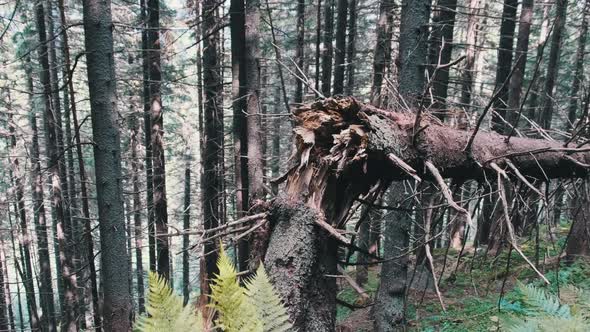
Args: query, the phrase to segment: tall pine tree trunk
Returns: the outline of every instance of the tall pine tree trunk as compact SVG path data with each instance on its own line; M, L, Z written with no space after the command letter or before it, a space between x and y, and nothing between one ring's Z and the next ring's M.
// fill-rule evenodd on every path
M385 75L391 59L391 46L393 18L393 14L394 0L380 0L379 17L377 23L376 32L377 38L374 55L373 64L373 72L371 90L370 96L371 102L374 106L381 106L382 98L382 88Z
M297 0L297 21L296 26L297 32L296 55L295 54L296 63L300 70L304 71L305 43L305 0ZM296 79L296 84L294 102L297 103L303 103L303 83L300 79Z
M335 39L336 41L335 54L333 92L334 95L341 95L344 91L344 79L346 67L345 63L346 49L346 37L348 0L337 0L337 13L336 34Z
M140 163L138 155L138 149L140 145L139 130L139 119L136 114L132 114L130 126L131 128L131 155L132 177L131 181L133 186L133 214L134 228L136 268L135 267L138 302L137 300L138 310L141 315L145 310L144 285L143 256L143 236L141 212L140 184L139 181Z
M123 200L120 141L116 103L116 92L112 27L111 4L110 0L84 0L83 5L83 15L87 64L88 80L89 84L96 181L97 187L98 216L101 246L101 274L103 282L103 327L105 331L128 331L131 327L131 294L129 293L128 260L124 230L125 226Z
M191 150L187 147L185 154L184 188L183 218L183 229L185 232L190 230L191 226L190 224L191 208ZM183 291L184 305L186 305L190 298L190 260L189 253L190 239L188 234L183 234L183 260L182 264L183 282Z
M332 72L333 56L333 40L334 18L333 12L335 0L325 0L324 9L324 21L323 36L322 40L323 48L321 56L321 92L326 97L331 95Z
M577 118L577 113L579 101L579 97L578 95L581 83L584 79L584 60L588 28L588 12L590 9L590 1L586 0L585 2L580 30L576 55L575 70L570 95L570 100L568 108L568 121L567 126L569 130L573 129Z
M355 79L355 65L356 51L357 17L357 0L350 0L349 6L348 33L347 52L346 56L347 66L347 82L345 88L345 95L354 95Z

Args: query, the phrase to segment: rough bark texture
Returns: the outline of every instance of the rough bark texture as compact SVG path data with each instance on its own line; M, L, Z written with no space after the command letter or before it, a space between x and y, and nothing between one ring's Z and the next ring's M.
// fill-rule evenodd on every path
M586 182L576 190L575 199L580 201L575 206L574 211L572 211L573 221L565 251L567 255L568 260L572 261L581 256L590 256L590 187L588 181L584 181Z
M131 135L131 157L132 177L131 181L133 186L133 193L132 197L133 203L133 212L135 248L136 268L137 300L138 311L141 315L145 311L144 284L143 253L143 236L141 212L140 183L139 176L140 168L140 162L138 156L138 150L140 145L139 128L139 120L137 114L132 114L130 119Z
M540 116L540 125L545 129L550 129L553 115L554 91L560 63L561 45L565 26L568 0L557 0L555 6L556 11L554 25L551 40L551 45L548 63L546 81L545 79L543 106L542 113Z
M356 47L357 21L357 0L350 0L348 5L349 9L348 30L347 53L346 57L347 59L347 82L345 88L345 95L354 95L355 81L355 69Z
M377 40L375 48L373 64L373 74L370 97L371 99L371 103L377 107L381 105L382 86L386 68L389 66L391 55L391 47L394 1L390 0L381 0L379 10L379 16L376 30Z
M406 100L410 104L415 104L423 94L425 85L425 75L424 71L427 63L428 39L430 8L430 0L404 0L402 3L402 11L401 15L399 44L400 60L398 64L399 68L399 92Z
M275 287L280 293L287 306L295 328L300 331L320 332L334 330L336 303L335 299L336 285L335 278L328 276L336 274L336 246L326 233L319 231L314 221L322 217L321 213L308 207L301 202L290 198L282 197L275 201L271 210L272 217L269 221L272 225L273 231L265 261L265 266Z
M590 8L590 1L586 0L585 2L580 30L576 55L575 71L570 94L570 100L568 110L568 119L567 128L570 130L574 128L574 125L577 119L577 113L579 101L578 93L580 89L581 83L584 79L584 60L587 36L588 28L588 11Z
M304 69L305 47L305 0L297 0L297 24L296 22L297 36L296 53L295 57L297 66L303 71ZM303 103L303 81L296 78L296 84L294 100L295 103Z
M184 197L183 210L183 228L186 232L190 230L191 192L191 159L190 149L187 148L185 155ZM182 264L183 282L183 295L184 305L186 305L190 298L190 262L189 251L190 239L188 234L183 234L183 254L182 258L183 260Z
M83 6L86 55L90 96L92 127L94 146L95 169L97 188L98 218L100 235L103 289L103 326L105 331L126 331L131 328L131 295L129 291L128 261L125 233L125 226L123 200L120 141L116 107L116 79L114 66L111 4L110 0L84 0Z
M203 174L201 178L203 222L205 230L217 227L220 218L219 209L220 188L219 181L220 149L222 121L219 117L218 109L221 105L221 91L222 87L219 68L221 63L218 54L219 35L215 30L217 26L217 18L215 12L217 5L217 0L205 0L202 4L202 13L203 59L203 66L204 112L203 116L204 128L204 146L201 157ZM200 272L200 285L202 294L206 295L210 294L209 279L218 272L216 264L217 257L215 241L204 242L204 252L205 256L202 260ZM201 304L207 303L208 299L203 296L200 301Z
M461 95L460 102L465 109L469 109L472 99L472 92L475 79L475 62L477 54L477 34L479 18L478 17L480 2L480 0L470 0L468 9L469 13L467 25L466 40L466 57L461 78L462 83L461 90Z
M321 58L321 91L324 96L331 96L332 65L333 63L333 40L334 18L333 12L334 6L334 0L326 0L324 7L324 20L323 37L322 41L323 47Z
M522 2L515 55L515 68L509 84L509 88L508 105L509 111L507 115L507 119L512 126L516 126L518 119L518 112L520 108L521 96L523 85L529 45L529 38L532 24L534 0L526 0Z
M165 159L163 137L164 133L163 122L163 109L161 95L162 68L160 51L159 0L148 0L148 30L147 37L148 47L149 88L150 100L151 132L153 159L153 185L154 215L156 227L157 261L157 270L159 274L168 279L170 276L170 263L168 237L166 236L168 232L168 220L166 190L165 163Z
M346 47L346 32L348 13L347 15L348 7L348 0L337 0L337 17L335 41L336 41L334 71L333 94L336 95L341 95L344 91L344 76L346 67L345 63Z
M506 111L508 99L508 83L506 82L509 77L512 67L513 53L514 35L516 24L516 16L518 0L505 0L504 4L500 29L500 38L498 46L497 66L495 83L495 87L498 91L498 97L494 104L495 112L492 116L492 129L499 132L504 131L504 122L502 121L506 116Z
M457 0L443 0L438 2L434 12L430 38L429 61L431 65L432 92L435 99L434 108L439 109L445 109L446 105L446 100L448 95L449 73L450 68L446 67L436 71L436 77L432 77L437 64L447 64L451 62L451 58L453 47L453 35L457 4ZM444 113L438 113L439 117L443 117Z

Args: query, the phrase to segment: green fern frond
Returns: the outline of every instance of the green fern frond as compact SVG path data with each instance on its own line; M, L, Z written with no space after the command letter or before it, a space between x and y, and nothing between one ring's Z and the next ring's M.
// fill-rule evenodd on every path
M260 264L255 277L246 282L246 292L257 311L263 326L263 332L281 332L293 330L293 325L289 322L289 317L281 300L270 281L262 264Z
M222 246L220 252L217 264L219 272L211 286L212 293L211 297L213 301L212 306L218 313L218 317L216 323L218 327L227 332L263 332L262 324L257 314L256 310L249 300L245 293L245 289L239 285L235 268Z
M557 297L547 293L543 289L530 285L525 285L519 281L518 285L519 289L523 295L523 301L534 308L542 310L545 313L554 316L564 318L571 318L571 313L569 305L562 305Z
M149 283L149 287L147 296L146 311L148 315L139 317L136 326L138 331L147 332L155 332L171 330L176 331L202 331L203 325L201 315L197 314L192 306L183 306L183 301L181 297L175 294L169 285L166 279L154 272L150 272L148 277Z

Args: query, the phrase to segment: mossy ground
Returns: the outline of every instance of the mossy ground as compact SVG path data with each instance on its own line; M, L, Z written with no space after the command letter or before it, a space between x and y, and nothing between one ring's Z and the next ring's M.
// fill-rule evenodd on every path
M558 260L567 234L568 224L553 230L553 236L549 236L545 230L541 229L540 234L542 239L539 248L539 268L551 284L547 286L514 249L510 254L510 269L506 270L509 256L507 248L496 254L479 250L476 255L471 247L461 258L456 269L458 252L449 249L445 269L440 286L443 301L447 311L443 311L435 292L415 288L410 291L407 312L409 322L408 331L499 331L500 322L510 315L523 317L532 314L521 300L521 293L514 287L517 281L542 287L552 294L560 294L559 290L565 285L573 285L581 289L590 290L590 263L580 261L568 265ZM371 331L370 307L354 311L343 306L338 306L338 320L341 325L347 327L346 331ZM359 295L344 282L340 282L342 288L337 298L348 303L359 304ZM376 267L370 269L369 280L364 289L372 296L377 292L380 268ZM519 239L520 247L528 258L534 262L536 250L533 239ZM441 275L446 248L433 250L437 276Z

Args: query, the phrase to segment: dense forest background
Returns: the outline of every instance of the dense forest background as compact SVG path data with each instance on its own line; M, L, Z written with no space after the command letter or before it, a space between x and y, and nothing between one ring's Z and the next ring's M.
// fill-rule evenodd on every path
M146 310L149 271L156 271L187 304L199 309L208 329L216 325L214 310L206 310L217 274L219 246L224 246L244 281L263 263L296 329L300 331L393 331L401 329L460 331L508 330L526 325L533 330L555 326L584 330L590 326L590 266L586 263L590 250L589 126L590 87L585 69L590 1L562 0L226 0L8 0L0 3L0 330L128 331Z

